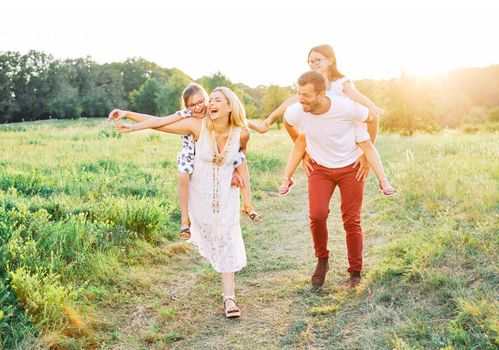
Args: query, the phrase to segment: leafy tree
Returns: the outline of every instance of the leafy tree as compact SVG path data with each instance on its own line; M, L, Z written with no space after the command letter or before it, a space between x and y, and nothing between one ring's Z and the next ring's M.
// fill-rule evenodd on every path
M17 110L14 114L15 121L40 119L48 116L48 108L47 104L49 95L52 87L47 82L47 76L50 65L53 60L52 56L37 51L31 50L26 55L20 56L16 73L12 77L12 91L15 98L15 102L17 106Z
M440 128L432 114L435 109L433 94L429 87L425 82L416 80L403 75L401 78L392 80L389 85L387 93L390 98L389 104L386 115L381 119L380 126L385 130L398 132L403 135L412 136L416 131L433 132L438 131Z
M128 101L128 106L123 107L130 110L132 106L132 102L129 98L131 92L135 90L139 90L140 88L148 79L153 78L159 81L167 81L169 74L169 70L161 67L154 63L141 58L130 58L122 63L111 63L108 68L112 70L123 77L122 78L123 89L122 96L123 100Z
M112 70L106 65L101 65L103 66L93 64L89 72L89 81L91 89L86 92L81 101L83 112L84 110L83 116L92 117L101 117L106 116L111 109L116 106L122 106L126 105L126 100L123 99L123 92L122 77Z
M155 100L156 108L156 115L168 115L173 113L179 109L181 105L181 97L183 89L191 82L191 79L180 71L175 69L170 71L170 75L166 83L162 85L158 92Z
M15 101L15 96L13 90L13 77L17 72L21 55L16 52L5 52L0 55L0 123L12 121L16 112L18 111L18 107Z
M234 85L235 93L240 97L241 101L244 105L246 111L246 115L248 119L255 119L259 118L260 114L259 101L255 98L255 94L253 93L253 89L241 83L239 83Z
M198 80L198 83L204 87L208 93L212 93L210 92L217 87L224 86L229 88L234 91L234 84L224 75L220 72L217 72L210 76L204 76Z
M159 82L155 79L149 79L137 90L135 90L130 93L130 99L134 108L142 113L150 114L155 115L157 111L157 106L156 101L157 97L160 92L161 86Z
M245 108L247 118L253 119L258 117L258 110L254 98L247 92L250 88L242 84L235 84L230 81L227 77L220 72L216 72L216 73L210 76L205 76L199 79L198 83L202 85L207 91L209 94L214 88L224 86L229 88L236 94L243 104Z
M262 98L262 112L265 117L269 115L277 108L288 98L294 94L291 88L287 88L276 85L270 85L265 93ZM282 118L277 121L278 128L281 128Z

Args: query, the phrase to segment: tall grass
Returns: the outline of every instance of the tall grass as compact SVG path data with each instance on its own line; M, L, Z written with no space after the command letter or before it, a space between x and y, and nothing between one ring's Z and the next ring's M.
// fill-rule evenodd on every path
M383 137L378 145L390 177L399 192L393 200L377 197L372 204L377 214L365 217L364 223L368 226L371 238L380 243L374 253L376 258L366 276L367 284L361 303L353 299L343 307L337 318L348 318L350 313L362 318L355 321L357 336L348 340L353 348L361 347L377 349L496 349L499 344L498 302L499 270L497 249L499 241L498 220L499 189L498 185L499 173L497 138L495 134L462 135L458 134L422 135L406 139L393 136ZM337 340L338 329L330 326L323 329Z
M86 290L109 284L120 267L129 263L128 252L138 255L135 249L139 240L153 244L176 237L179 216L176 201L176 169L174 162L177 145L167 138L151 137L144 134L132 135L125 141L104 123L66 122L60 124L48 123L28 124L14 128L1 128L0 133L0 147L2 154L0 169L0 272L0 317L1 343L4 348L12 348L19 345L24 338L37 335L58 334L63 338L79 328L72 323L81 306L78 301Z
M77 347L74 338L91 339L92 310L97 299L112 304L115 291L126 280L124 269L139 259L150 259L168 263L169 255L159 257L152 249L159 244L176 239L180 218L177 204L175 155L181 146L178 138L146 132L130 134L121 137L100 121L65 121L30 124L0 129L0 321L0 337L3 348L16 348L25 339L40 338L45 346ZM373 253L376 258L365 279L371 294L338 297L334 305L321 300L312 308L311 317L323 318L348 316L344 308L350 301L363 315L352 347L411 349L492 349L498 346L498 208L499 159L496 134L479 133L470 135L451 134L419 135L411 138L383 135L378 144L387 172L400 194L392 201L376 196L365 210L372 214L365 222L369 224L371 236L382 242ZM251 139L248 157L254 195L257 200L265 200L276 187L290 148L290 140L281 132L271 132L267 136ZM291 347L301 340L297 335L308 330L305 320L299 319L292 326L290 335L282 339L283 346ZM342 322L323 322L316 332L325 344L339 334L337 328ZM375 180L371 178L366 191L376 188ZM164 310L164 318L174 317L169 310ZM254 271L258 270L258 262L252 262ZM269 252L255 251L255 256Z

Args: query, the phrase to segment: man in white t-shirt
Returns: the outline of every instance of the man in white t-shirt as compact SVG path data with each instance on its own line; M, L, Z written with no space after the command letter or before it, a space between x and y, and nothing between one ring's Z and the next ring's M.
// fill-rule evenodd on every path
M377 121L369 115L367 108L346 97L325 95L326 85L323 75L312 71L303 74L298 80L299 102L288 107L284 116L284 124L293 141L301 132L305 133L308 154L310 155L312 170L308 177L310 224L314 245L315 254L318 259L317 265L311 281L313 286L319 287L324 285L326 274L329 268L328 233L327 222L330 201L337 185L340 189L342 218L346 235L351 289L360 283L362 267L363 236L360 219L360 214L363 197L363 176L358 180L359 173L353 164L362 156L362 152L356 145L354 121L361 122L376 123ZM369 168L363 166L362 172Z

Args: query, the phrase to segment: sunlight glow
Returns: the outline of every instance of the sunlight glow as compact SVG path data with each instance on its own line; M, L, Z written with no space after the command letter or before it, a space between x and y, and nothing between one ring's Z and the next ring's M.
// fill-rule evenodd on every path
M60 59L90 56L100 63L124 60L129 57L141 57L168 68L176 67L195 79L220 71L236 82L242 82L253 87L262 84L291 85L299 74L308 69L305 58L310 47L325 43L331 44L337 53L339 70L354 79L396 77L403 71L418 75L432 74L460 67L486 66L499 62L499 48L493 41L499 30L499 6L490 1L473 1L473 7L464 2L441 1L437 4L427 1L397 3L393 1L356 2L348 7L321 0L313 2L316 7L305 7L302 2L293 1L269 3L259 0L248 3L221 1L202 2L197 0L169 5L151 1L92 1L52 1L39 2L31 1L2 2L0 9L4 15L0 27L0 33L7 33L0 42L0 51L19 51L23 54L32 49L44 51Z

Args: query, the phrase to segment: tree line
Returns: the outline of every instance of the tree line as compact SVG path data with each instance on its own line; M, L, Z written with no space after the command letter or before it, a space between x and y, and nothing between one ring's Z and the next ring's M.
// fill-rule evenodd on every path
M37 51L31 51L24 55L17 52L0 52L0 123L30 121L53 118L61 119L87 117L103 117L113 108L131 109L155 115L165 115L173 113L180 108L181 94L186 85L195 80L176 68L168 69L141 58L130 58L122 62L98 64L89 57L73 59L59 60L50 55ZM269 113L294 92L291 87L261 87L253 89L243 84L233 84L223 73L218 72L210 76L204 76L196 81L202 85L209 91L218 86L227 86L234 90L244 104L249 118L258 118L263 113Z
M156 115L168 115L179 109L181 92L186 85L195 80L176 68L167 69L142 58L130 58L122 62L98 64L89 57L61 60L40 51L31 51L24 55L17 52L0 52L0 123L7 123L55 118L62 119L88 117L103 117L113 108L129 109ZM408 135L419 131L434 132L446 127L458 128L468 124L499 123L499 65L483 68L473 68L457 70L448 74L428 79L420 79L402 74L400 77L388 80L363 80L355 82L356 87L386 111L381 120L381 129ZM295 87L283 87L275 85L252 88L240 83L236 84L218 71L210 76L204 76L196 81L210 91L217 86L227 86L234 90L244 104L249 119L265 118L288 97L295 93Z

